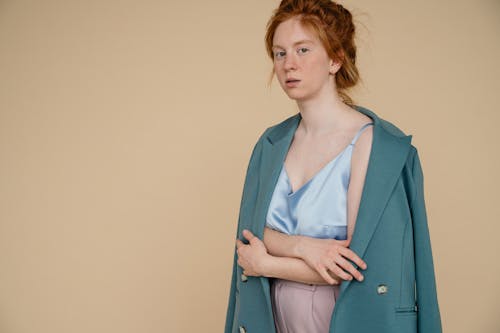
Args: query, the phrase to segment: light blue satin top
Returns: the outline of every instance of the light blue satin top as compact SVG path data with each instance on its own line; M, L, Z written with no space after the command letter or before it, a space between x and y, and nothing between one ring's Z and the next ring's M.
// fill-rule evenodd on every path
M350 179L350 171L352 150L359 136L368 125L374 125L371 121L360 128L349 145L340 152L334 159L329 162L308 181L293 193L285 168L283 164L270 204L266 219L266 226L275 230L292 235L302 235L319 238L327 238L341 240L347 239L347 191Z

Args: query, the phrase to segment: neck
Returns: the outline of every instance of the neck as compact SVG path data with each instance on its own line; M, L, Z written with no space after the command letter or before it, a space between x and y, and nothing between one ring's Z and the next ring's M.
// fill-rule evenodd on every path
M349 116L352 116L353 109L344 103L338 95L329 93L316 98L302 101L297 101L298 106L302 118L300 124L299 124L305 135L314 137L315 136L320 136L334 132L339 129L344 128Z

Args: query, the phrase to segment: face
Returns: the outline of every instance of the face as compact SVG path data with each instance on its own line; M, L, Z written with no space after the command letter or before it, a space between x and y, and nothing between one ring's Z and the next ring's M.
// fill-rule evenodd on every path
M281 23L277 28L273 40L274 68L277 78L281 86L290 98L300 101L308 100L325 93L332 93L335 89L335 82L333 74L339 69L339 65L331 60L328 55L321 42L314 32L303 27L298 18L292 18Z

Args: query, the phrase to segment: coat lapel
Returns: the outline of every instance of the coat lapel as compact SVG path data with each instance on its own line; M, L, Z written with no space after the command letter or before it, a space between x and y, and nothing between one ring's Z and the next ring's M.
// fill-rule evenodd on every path
M379 222L390 195L403 167L409 152L412 135L397 136L388 132L382 125L382 121L374 112L359 106L354 106L357 110L373 119L374 124L372 146L360 204L350 247L359 257L363 258L366 248ZM294 135L302 116L298 113L293 116L281 127L277 127L270 131L264 139L259 182L259 193L255 209L255 225L254 233L263 240L263 233L266 222L266 216L274 189ZM261 281L266 295L270 295L269 280L263 277ZM340 288L341 294L349 287L351 281L343 281ZM270 299L268 296L268 306L271 311ZM356 269L356 264L352 263Z

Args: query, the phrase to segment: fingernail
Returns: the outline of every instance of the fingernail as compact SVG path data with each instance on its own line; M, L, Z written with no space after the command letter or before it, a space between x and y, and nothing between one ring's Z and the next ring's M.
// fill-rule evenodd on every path
M362 281L364 280L364 276L362 275L361 275L359 280Z

